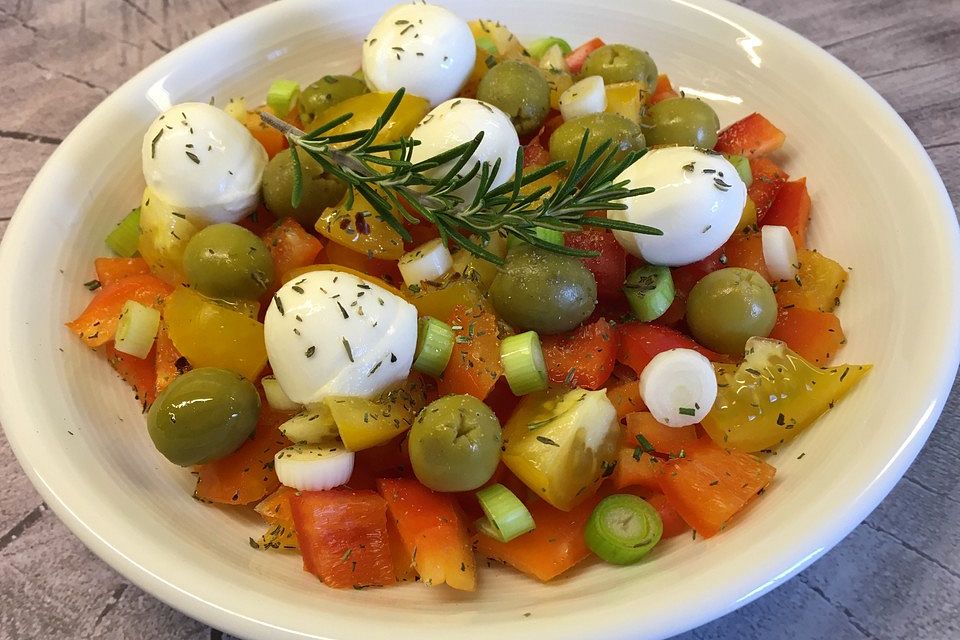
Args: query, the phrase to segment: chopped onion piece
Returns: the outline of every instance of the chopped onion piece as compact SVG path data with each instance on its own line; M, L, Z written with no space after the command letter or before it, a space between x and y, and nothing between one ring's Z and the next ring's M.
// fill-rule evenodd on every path
M345 449L341 443L334 441L329 443L313 444L299 444L283 449L275 455L275 470L280 481L284 485L302 491L324 491L345 484L352 474L355 457L354 453Z
M648 409L658 422L671 427L680 427L698 423L711 410L717 395L717 381L713 366L705 356L691 349L679 348L662 352L656 355L643 370L640 377L640 394Z
M442 276L450 270L453 264L451 254L446 245L441 238L436 238L403 255L398 262L398 266L405 283L409 286L416 285L425 280L435 280Z
M508 542L534 529L535 523L528 509L511 491L501 484L494 484L479 490L476 494L486 517L477 522L478 528L485 534L502 542Z
M517 396L524 395L547 388L547 370L540 341L536 332L532 331L506 337L501 343L500 356L506 378L512 392Z
M115 347L117 351L131 355L137 358L144 359L150 353L159 329L161 315L159 311L135 301L129 299L125 304L121 312L115 335Z
M585 115L604 112L607 107L607 100L604 82L602 76L590 76L577 82L570 87L560 96L559 103L560 110L564 120L568 120Z
M762 250L767 269L772 277L778 280L793 280L798 272L798 260L795 242L788 228L784 226L764 225L761 229Z

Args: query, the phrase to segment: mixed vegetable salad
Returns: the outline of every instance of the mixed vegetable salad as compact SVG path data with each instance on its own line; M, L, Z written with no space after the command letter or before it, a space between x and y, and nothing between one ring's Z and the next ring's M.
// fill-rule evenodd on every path
M771 484L776 471L763 455L798 435L853 387L870 367L832 363L845 338L835 311L849 271L806 245L811 202L804 179L792 180L776 161L786 135L757 112L723 129L710 104L677 92L646 51L593 39L575 49L556 36L523 45L503 24L482 20L466 22L437 5L405 4L386 12L361 45L362 70L352 75L326 75L306 87L285 78L272 83L265 105L174 104L149 126L141 148L146 188L140 203L105 239L115 256L96 259L90 305L67 326L88 346L101 352L143 401L149 434L160 454L197 475L196 500L255 509L267 524L254 549L302 554L305 569L333 588L388 586L405 580L475 590L478 558L498 560L541 581L550 581L592 555L612 564L638 563L663 539L689 532L706 538L720 533Z

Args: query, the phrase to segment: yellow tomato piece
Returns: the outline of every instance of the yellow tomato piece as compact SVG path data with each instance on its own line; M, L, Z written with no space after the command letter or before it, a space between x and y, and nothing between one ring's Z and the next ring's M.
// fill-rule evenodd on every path
M840 264L815 251L800 249L798 253L799 269L795 280L778 283L776 297L780 308L791 306L812 311L832 312L839 303L839 298L847 281L848 273Z
M568 511L594 494L602 479L612 471L616 459L620 432L615 410L604 390L594 391L561 388L525 396L503 429L503 462L513 473L539 496L557 508Z
M406 290L401 290L381 279L342 265L334 264L315 264L290 270L284 273L282 277L282 283L284 284L301 276L306 273L331 270L350 274L356 276L379 286L392 293L405 299L409 298L411 294Z
M330 411L335 422L341 439L348 450L357 451L377 446L385 443L408 430L412 425L415 418L426 404L425 388L419 377L413 377L394 389L386 391L373 400L355 397L331 397L324 400L324 404Z
M445 281L439 286L424 284L419 285L417 290L412 296L408 296L408 301L415 305L420 316L431 316L445 321L450 318L454 308L458 305L463 305L468 308L479 306L483 310L490 310L490 305L478 285L472 279L458 278Z
M573 76L567 71L552 69L542 70L550 88L550 100L551 108L555 110L559 110L559 100L561 95L574 84Z
M607 85L605 87L607 102L606 112L620 115L640 125L640 113L643 103L644 85L637 81L625 82Z
M327 135L338 135L372 128L395 94L389 92L374 92L353 97L332 106L317 119L318 126L346 114L353 114L351 119L330 130ZM405 94L393 115L374 140L376 144L388 143L410 135L416 126L429 111L429 103L423 98L409 94Z
M160 199L148 186L144 191L141 202L140 231L138 242L138 250L154 274L170 284L177 285L185 282L182 264L184 251L188 242L200 227L192 223L174 207Z
M164 305L163 316L169 335L178 351L195 367L218 367L233 371L254 381L267 362L263 325L241 313L224 307L187 288L181 287L169 296Z
M373 208L365 198L356 193L352 208L347 209L343 200L338 207L327 208L316 222L315 228L319 233L333 242L365 255L380 259L397 260L405 253L402 238ZM398 220L401 214L397 213Z
M795 437L854 387L859 380L871 369L872 365L841 365L820 369L789 349L784 342L763 338L751 338L746 344L746 359L739 365L714 364L719 386L717 398L712 409L702 421L702 426L719 446L749 452L770 449Z

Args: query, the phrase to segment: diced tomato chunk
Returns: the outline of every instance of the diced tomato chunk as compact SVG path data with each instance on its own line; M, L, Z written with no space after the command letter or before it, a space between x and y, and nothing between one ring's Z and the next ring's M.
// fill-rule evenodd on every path
M455 340L453 351L447 366L438 382L438 389L441 396L451 394L469 394L481 400L488 396L499 378L504 373L500 358L500 342L495 314L478 306L469 308L462 305L456 305L447 321L452 326L462 328L454 330Z
M583 263L595 278L598 298L601 302L616 300L624 297L622 288L626 275L626 252L610 230L586 227L580 231L566 233L564 239L567 246L571 248L599 252L599 256L583 259Z
M778 150L785 143L785 134L779 129L773 125L763 116L757 113L753 113L720 132L717 143L714 148L718 152L729 154L740 155L752 158L763 156Z
M539 499L526 504L536 524L535 529L504 544L480 533L476 537L476 545L478 552L487 557L508 564L518 570L543 582L549 581L575 566L590 554L584 539L584 528L600 497L593 496L568 512L561 511Z
M755 203L757 214L757 222L761 223L783 185L789 177L787 173L772 161L763 157L749 159L753 178L752 184L748 189L748 197Z
M702 438L685 447L685 457L661 462L663 466L659 478L660 489L685 521L689 524L703 537L710 537L716 534L763 489L772 481L776 471L771 465L751 455L740 452L723 450L708 438Z
M826 367L844 342L844 334L838 317L832 313L793 307L780 309L777 321L769 337L785 342L790 348L806 359L821 367Z
M156 371L154 361L155 348L143 359L118 351L114 347L113 342L108 342L105 347L105 354L108 361L126 383L132 387L138 400L143 404L145 408L152 404L156 397Z
M550 162L550 155L547 149L541 142L540 136L535 136L524 148L524 165L525 169L540 167L544 166Z
M106 257L99 257L95 259L95 270L97 275L97 279L102 286L112 284L127 277L132 276L146 274L150 274L150 269L146 261L139 257L131 258L126 258L118 257L114 258Z
M730 362L729 357L712 351L698 344L691 338L669 327L637 322L631 322L618 326L620 341L617 359L640 375L648 363L659 353L676 348L686 348L696 350L714 362Z
M153 275L143 274L127 277L98 289L94 297L83 312L74 320L66 324L69 329L78 335L87 346L98 347L113 339L122 309L126 302L132 300L154 308L161 308L165 297L172 292L172 287Z
M465 523L453 495L431 491L414 479L383 479L377 482L380 493L386 501L390 515L423 583L434 586L445 583L458 590L473 591L476 586L476 566L472 547Z
M639 384L637 380L632 380L618 383L607 387L606 392L617 413L618 420L624 419L628 414L640 411L644 411L646 407L639 391Z
M576 49L566 56L565 61L571 74L575 75L579 73L583 64L591 52L605 45L603 40L599 38L593 38Z
M273 466L275 454L290 443L279 431L279 426L292 416L292 412L280 412L272 409L261 394L261 411L258 423L252 438L247 440L237 451L219 460L196 467L197 483L194 496L198 499L222 504L248 504L262 499L280 486Z
M681 427L671 427L661 424L648 412L643 411L627 415L626 428L624 432L628 444L635 447L641 442L636 436L642 436L653 448L657 453L678 456L697 439L696 427L692 425Z
M727 267L738 267L752 270L758 272L767 282L772 282L773 278L768 271L763 253L761 234L753 232L744 234L736 231L722 248Z
M393 558L387 526L387 505L383 498L373 491L338 490L317 492L301 492L290 498L294 521L305 570L319 577L327 585L334 588L356 588L393 585L396 581Z
M806 186L806 177L798 180L785 182L778 192L772 204L763 219L763 225L778 225L788 227L798 249L805 248L806 244L806 234L810 216L811 201Z
M583 325L566 334L542 336L543 351L550 381L554 383L563 383L569 386L595 390L604 386L611 374L615 365L619 342L616 326L602 319L591 324Z
M308 232L295 220L291 218L284 218L265 233L262 237L273 260L277 278L281 277L290 270L307 266L313 264L323 247L323 243L317 238Z

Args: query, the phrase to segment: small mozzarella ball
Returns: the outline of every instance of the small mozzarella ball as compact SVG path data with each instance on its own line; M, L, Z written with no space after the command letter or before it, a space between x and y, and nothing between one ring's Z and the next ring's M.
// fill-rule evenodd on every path
M468 24L455 14L439 6L415 3L399 5L386 12L371 30L362 47L362 69L368 85L372 91L394 92L403 87L409 93L425 98L434 106L458 94L472 71L476 56L476 45Z
M666 426L675 427L686 426L700 422L711 409L716 399L718 389L715 371L712 364L705 356L691 349L679 348L658 353L644 368L639 379L641 397L655 419Z
M481 132L485 133L481 142L460 173L466 175L478 162L492 165L500 159L500 166L491 186L496 187L504 183L513 176L517 153L520 147L518 135L509 117L499 109L481 101L463 98L457 98L441 104L428 113L410 135L421 143L413 148L412 161L419 162L473 140ZM457 190L456 194L469 200L476 194L477 176L471 182ZM434 177L443 176L452 165L446 164L428 173Z
M656 191L624 200L628 209L608 211L609 218L650 226L661 230L664 235L657 236L615 230L615 236L626 251L653 264L669 266L683 266L705 258L725 243L736 229L746 202L746 186L731 163L721 155L691 147L667 147L652 150L624 171L617 180L629 180L628 188L653 187Z
M309 272L284 285L276 294L267 311L264 322L266 348L274 375L289 399L303 405L315 404L330 396L372 397L406 378L411 368L417 340L417 309L398 296L377 285L350 274L334 271Z
M237 222L254 210L258 203L263 172L268 160L265 150L242 124L222 110L204 103L183 103L172 107L154 120L144 136L141 151L144 177L148 187L194 223L200 225Z
M791 280L796 276L799 267L795 240L786 226L764 225L761 229L762 252L767 269L772 277L779 280Z
M561 94L559 101L559 108L565 121L589 114L605 112L607 105L607 99L604 81L601 76L590 76L574 84Z

